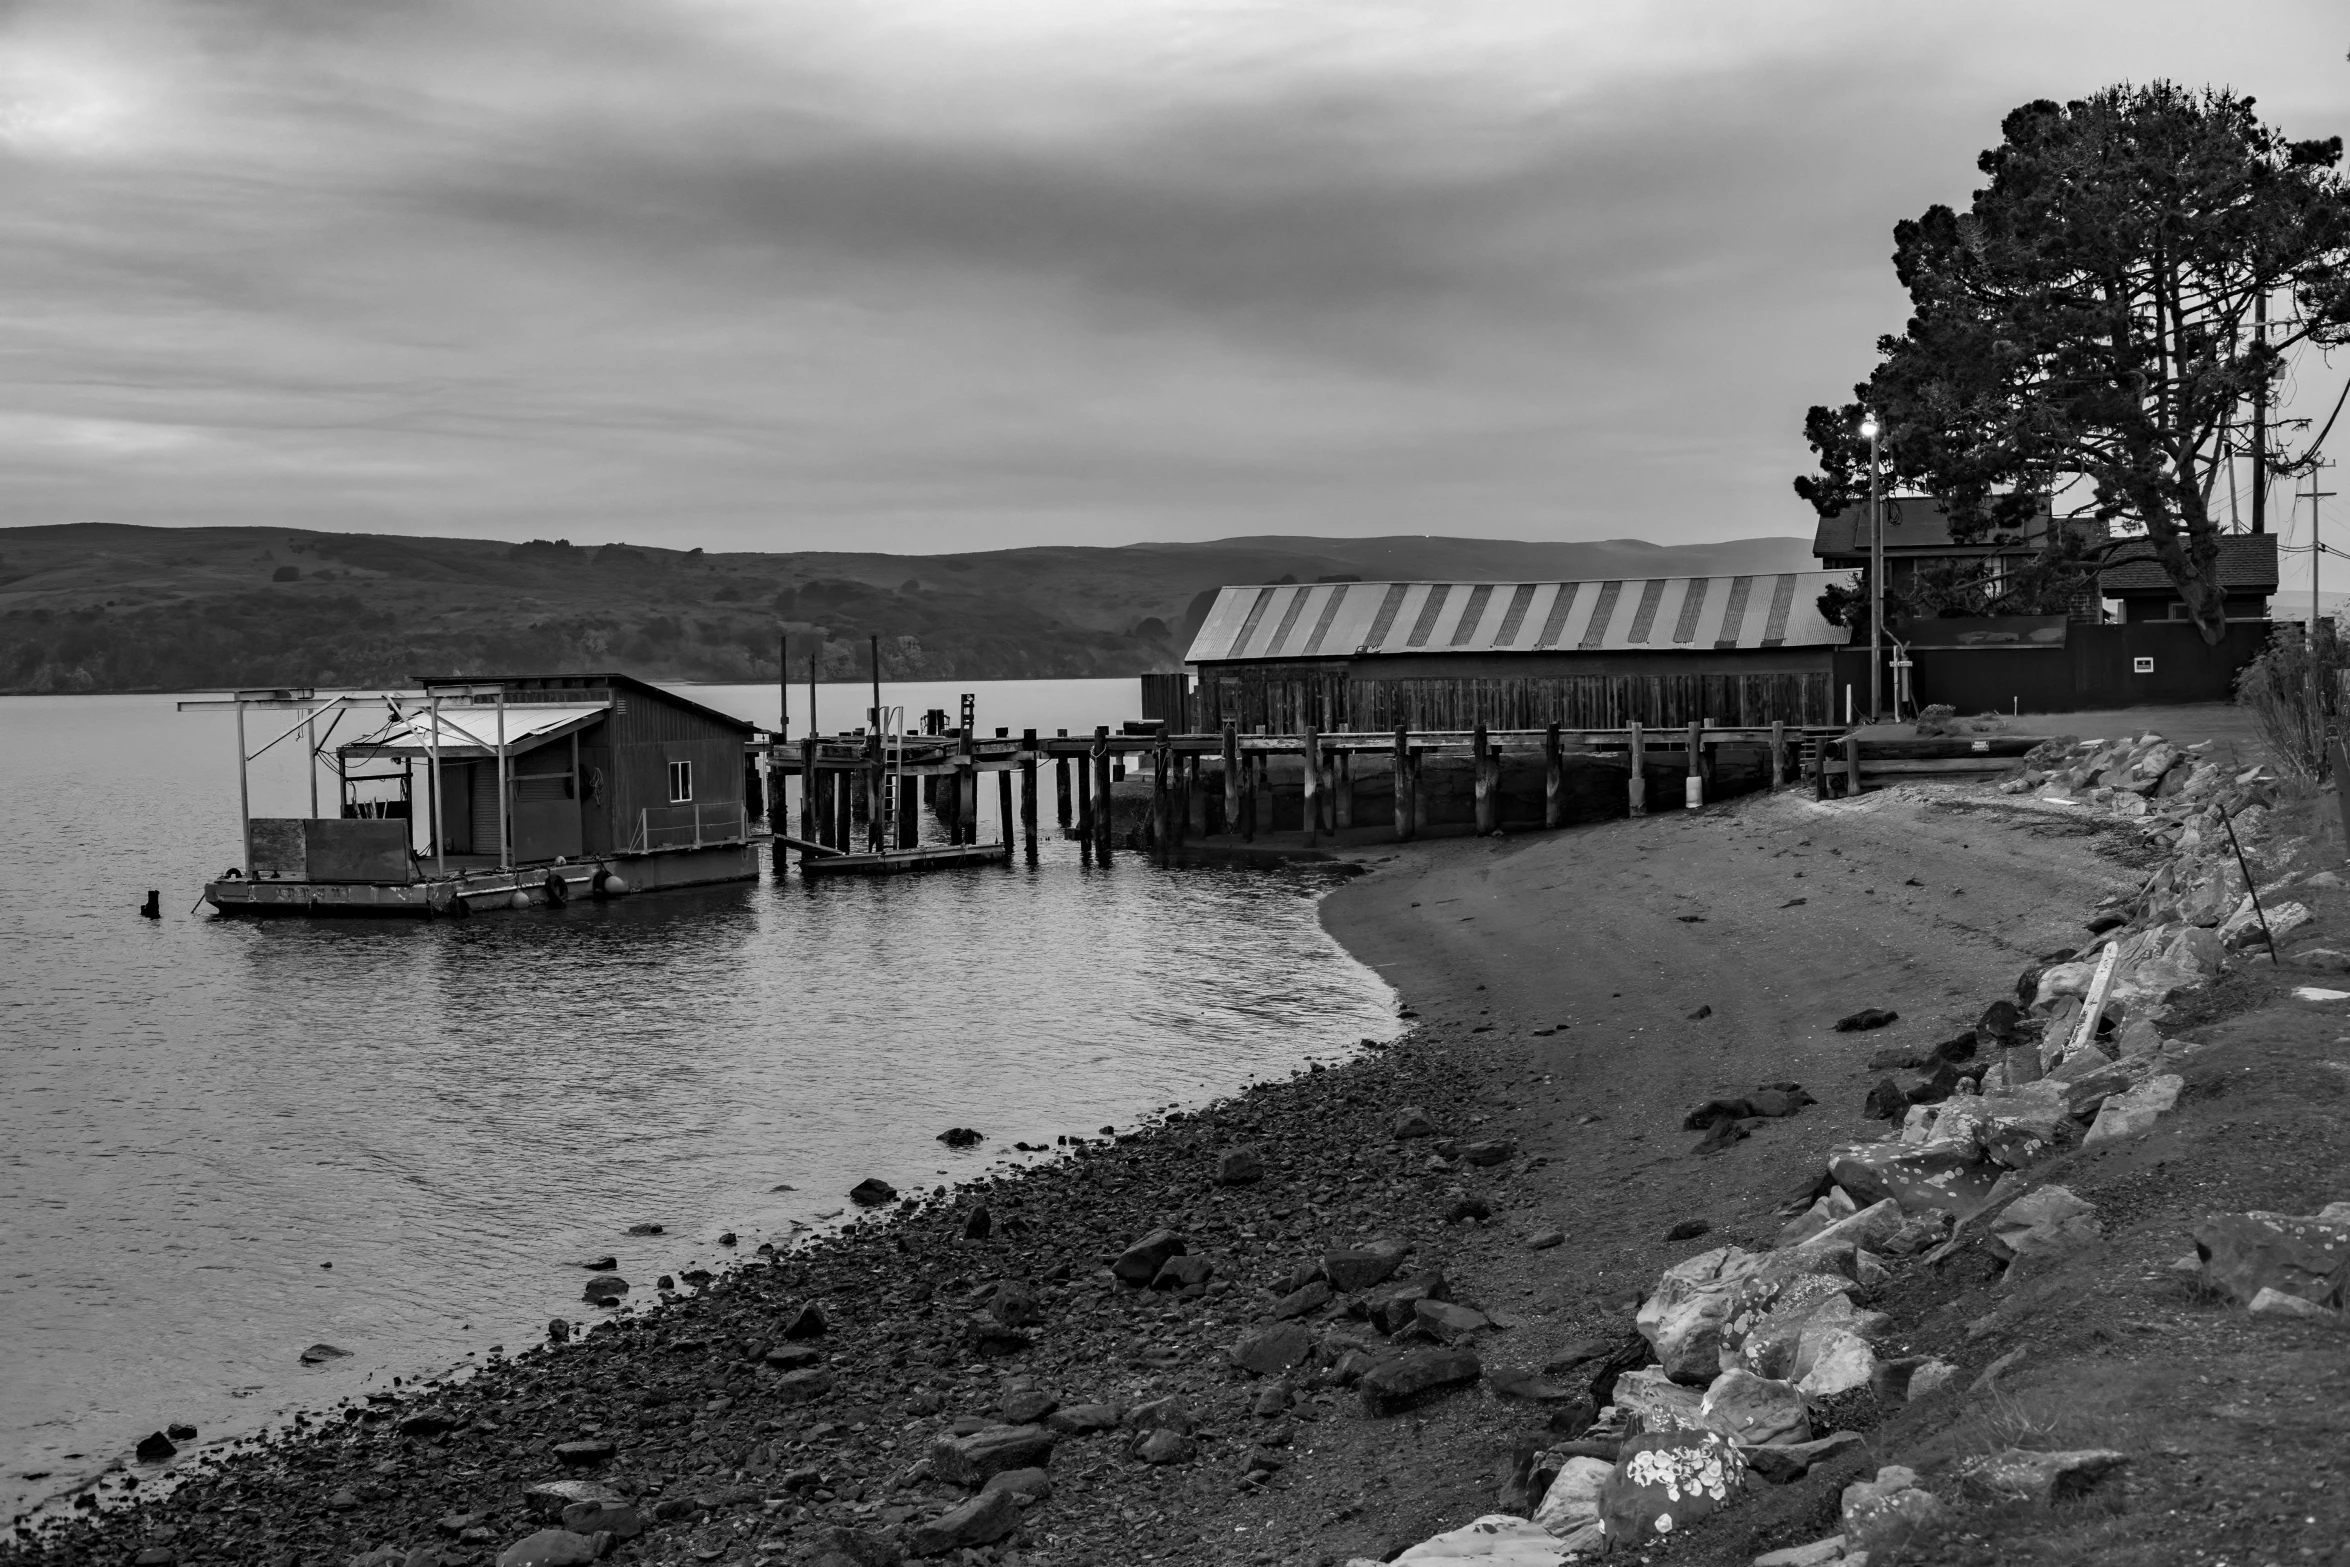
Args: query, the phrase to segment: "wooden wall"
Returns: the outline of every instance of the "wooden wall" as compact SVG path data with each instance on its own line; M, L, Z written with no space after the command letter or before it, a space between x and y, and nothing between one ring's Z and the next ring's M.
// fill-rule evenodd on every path
M1361 679L1344 664L1312 666L1294 664L1220 666L1203 672L1192 705L1192 732L1214 732L1229 720L1248 733L1261 725L1271 733L1295 733L1310 726L1322 731L1385 731L1403 725L1416 730L1467 730L1481 721L1495 729L1534 729L1556 722L1568 728L1621 728L1631 721L1663 728L1707 720L1725 726L1833 723L1831 677L1824 667L1805 672L1565 675L1480 678Z

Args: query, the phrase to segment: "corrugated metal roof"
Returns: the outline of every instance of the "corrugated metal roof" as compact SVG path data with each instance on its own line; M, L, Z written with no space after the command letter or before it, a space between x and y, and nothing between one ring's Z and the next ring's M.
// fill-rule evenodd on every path
M610 705L532 703L508 703L503 710L503 738L509 755L528 750L605 717ZM501 717L495 704L441 706L438 713L440 752L444 757L494 755L499 742ZM379 756L428 756L434 747L432 714L428 708L421 707L338 749L347 754Z
M1816 600L1829 583L1849 581L1849 573L1819 571L1757 575L1517 583L1364 582L1228 587L1221 590L1185 657L1193 663L1411 653L1490 653L1570 649L1584 651L1709 651L1738 648L1841 646L1850 634L1821 617Z

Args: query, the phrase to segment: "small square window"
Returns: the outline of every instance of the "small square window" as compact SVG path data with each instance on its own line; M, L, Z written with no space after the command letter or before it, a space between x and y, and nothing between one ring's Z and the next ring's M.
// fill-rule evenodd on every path
M692 783L692 765L689 760L668 763L669 791L670 803L685 803L693 800Z
M2133 660L2133 673L2140 675L2152 675L2155 671L2155 660L2149 656L2135 656Z

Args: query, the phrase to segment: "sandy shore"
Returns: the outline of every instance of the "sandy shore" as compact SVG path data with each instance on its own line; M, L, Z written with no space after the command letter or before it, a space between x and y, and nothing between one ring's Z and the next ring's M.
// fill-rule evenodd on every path
M1423 1026L1407 1041L866 1225L771 1264L748 1265L667 1310L316 1426L224 1452L168 1499L22 1538L0 1555L40 1562L339 1564L381 1548L485 1564L556 1516L528 1487L566 1477L609 1487L615 1559L655 1562L886 1560L947 1514L989 1562L1333 1562L1380 1555L1496 1507L1516 1448L1543 1436L1547 1408L1493 1391L1490 1372L1568 1363L1624 1340L1630 1300L1691 1247L1664 1232L1693 1219L1722 1236L1766 1236L1787 1190L1813 1181L1826 1148L1878 1130L1859 1115L1867 1055L1889 1043L1925 1044L1968 1022L2036 954L2079 941L2084 912L2129 875L2105 833L1996 806L1928 804L1898 792L1821 806L1794 794L1538 837L1449 841L1359 853L1370 870L1326 901L1328 928L1399 987ZM1438 1270L1453 1301L1491 1318L1471 1339L1489 1379L1398 1414L1367 1410L1348 1373L1399 1348L1308 1282L1330 1249L1377 1241L1409 1247L1397 1278ZM957 1429L1045 1415L1050 1497L973 1510L964 1461L938 1449ZM1679 1122L1693 1101L1774 1081L1798 1081L1821 1102L1715 1157L1697 1157ZM1136 1289L1107 1268L1134 1241L1163 1226L1213 1270L1193 1291ZM1317 1360L1260 1378L1233 1366L1231 1345L1274 1324L1281 1300L1318 1340ZM1486 1166L1390 1136L1397 1114L1416 1105L1455 1143L1501 1141L1511 1152ZM1859 1037L1832 1033L1835 1018L1865 1005L1900 1009L1894 1029ZM1216 1185L1219 1157L1241 1145L1262 1151L1262 1180ZM813 1304L826 1330L787 1336Z

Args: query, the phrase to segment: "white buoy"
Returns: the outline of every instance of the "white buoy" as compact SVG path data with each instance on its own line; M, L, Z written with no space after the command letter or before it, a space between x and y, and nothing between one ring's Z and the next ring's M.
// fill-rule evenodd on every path
M1701 776L1693 774L1685 778L1685 808L1696 809L1703 805L1703 781Z
M517 910L530 908L533 901L529 893L518 888L511 894L510 905Z
M622 876L616 872L608 872L604 878L602 888L605 895L616 897L626 894L630 889L628 884Z

